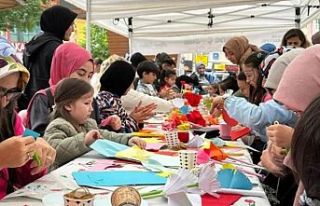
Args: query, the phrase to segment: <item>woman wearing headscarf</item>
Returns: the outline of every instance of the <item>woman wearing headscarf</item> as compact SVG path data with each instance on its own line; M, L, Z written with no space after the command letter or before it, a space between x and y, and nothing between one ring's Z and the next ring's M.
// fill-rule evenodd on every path
M40 25L42 32L34 37L33 37L31 41L26 44L26 48L24 52L23 59L24 64L30 72L30 80L26 86L24 98L22 98L19 105L20 109L25 109L32 97L38 90L43 89L49 87L49 83L51 63L54 52L59 45L63 43L63 40L68 41L73 30L73 23L77 15L69 9L61 6L54 6L47 9L42 13L40 21Z
M249 43L248 39L244 36L237 36L239 37L234 37L228 40L223 47L223 51L228 60L235 64L239 65L241 70L243 62L252 54L252 53L260 51L258 47Z
M46 128L49 123L49 115L52 110L54 103L53 99L55 88L59 81L65 78L76 78L84 80L89 82L94 72L93 60L90 53L81 47L74 43L69 43L61 44L56 50L53 57L51 66L51 70L50 87L43 90L38 91L34 96L30 102L28 107L27 118L27 127L41 134L43 134ZM98 114L96 113L98 110L94 104L93 107L97 109L94 109L92 116L93 119L99 120Z
M116 115L120 117L122 126L122 132L130 133L139 130L139 123L153 115L152 111L156 108L156 104L151 104L141 108L141 102L136 106L133 112L129 115L126 111L123 106L120 98L125 95L129 92L133 85L133 81L135 76L135 71L133 67L128 63L124 61L118 60L113 62L101 77L100 80L101 85L100 90L97 96L97 102L99 109L100 119L104 119L112 115ZM143 119L139 114L147 113L150 114L149 117L142 115Z
M320 96L320 45L315 45L307 49L292 61L284 73L277 90L274 95L275 100L281 103L289 109L298 113L302 114L314 99ZM315 191L308 190L312 185L318 183L317 181L311 181L315 174L318 174L318 167L307 165L312 161L320 161L317 159L313 159L303 155L308 154L308 147L300 147L299 144L293 144L300 141L304 141L301 137L294 135L294 142L291 144L291 140L294 133L294 129L285 125L280 124L276 125L273 125L267 128L267 134L270 141L275 145L279 147L289 148L291 147L292 156L288 154L284 162L287 165L296 171L296 165L291 162L296 163L304 160L306 164L302 166L306 169L301 174L301 170L298 171L298 177L301 178L302 182L300 182L294 205L294 206L303 205L312 205L298 202L305 199L299 196L303 194L304 186L306 186L305 195L311 198L313 198L313 192L320 190L313 190ZM299 175L306 175L311 178L309 179ZM275 158L280 155L276 154L271 157ZM313 122L309 122L309 124L313 124Z

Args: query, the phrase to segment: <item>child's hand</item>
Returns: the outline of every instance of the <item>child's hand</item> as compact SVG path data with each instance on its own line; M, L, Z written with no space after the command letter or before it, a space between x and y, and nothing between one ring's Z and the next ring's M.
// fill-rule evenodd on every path
M85 137L84 141L87 146L88 146L95 142L97 139L101 138L101 134L100 133L98 130L92 130L88 132L85 136Z
M136 145L142 149L145 149L146 145L146 142L142 139L138 137L133 137L129 139L128 145L131 146Z
M48 167L53 164L56 156L56 150L52 147L42 138L37 138L36 143L36 147L35 154L40 158L37 160L34 159L30 166L32 169L31 174L33 175L37 174L41 172Z
M216 112L216 109L223 109L224 107L224 100L222 96L216 96L218 97L213 97L212 100L212 105L210 113L212 114L215 110Z
M277 124L267 127L267 135L270 141L274 143L276 146L286 148L290 148L291 144L292 137L293 135L294 129L288 126L280 124Z
M108 125L112 127L112 129L116 131L121 129L122 126L120 117L116 115L112 115L110 116L105 119L101 121L101 126L106 126Z

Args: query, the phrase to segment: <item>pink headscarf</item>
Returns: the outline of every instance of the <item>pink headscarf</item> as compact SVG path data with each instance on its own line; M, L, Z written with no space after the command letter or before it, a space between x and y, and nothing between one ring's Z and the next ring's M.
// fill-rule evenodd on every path
M290 109L301 112L305 111L307 107L316 97L320 95L320 45L316 45L306 49L306 50L302 52L289 64L282 77L279 85L273 97L277 100L285 105Z
M77 70L88 61L92 59L92 57L90 53L83 48L76 44L71 42L69 42L61 45L56 49L52 60L51 66L50 81L49 80L50 86L54 86L55 85L61 80L70 76L73 72Z

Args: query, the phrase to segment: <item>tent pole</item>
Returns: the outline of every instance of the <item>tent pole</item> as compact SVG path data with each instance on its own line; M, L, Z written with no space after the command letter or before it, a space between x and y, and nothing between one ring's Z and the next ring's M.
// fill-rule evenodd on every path
M86 50L90 52L91 52L91 32L90 28L91 16L91 0L86 0Z
M300 29L301 25L301 8L300 7L296 7L295 10L295 27Z
M133 38L132 40L133 28L132 21L133 17L129 17L128 20L128 33L129 49L129 54L131 57L132 53L132 44Z

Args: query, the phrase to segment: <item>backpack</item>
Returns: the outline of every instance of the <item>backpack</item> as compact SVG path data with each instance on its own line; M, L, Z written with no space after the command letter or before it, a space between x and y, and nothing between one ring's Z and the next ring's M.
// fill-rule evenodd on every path
M48 109L50 114L53 110L53 108L52 106L54 105L53 88L50 87L45 89L40 90L36 93L35 94L30 101L27 109L26 126L27 128L31 128L30 118L31 108L32 105L35 97L37 95L44 95L48 97Z

